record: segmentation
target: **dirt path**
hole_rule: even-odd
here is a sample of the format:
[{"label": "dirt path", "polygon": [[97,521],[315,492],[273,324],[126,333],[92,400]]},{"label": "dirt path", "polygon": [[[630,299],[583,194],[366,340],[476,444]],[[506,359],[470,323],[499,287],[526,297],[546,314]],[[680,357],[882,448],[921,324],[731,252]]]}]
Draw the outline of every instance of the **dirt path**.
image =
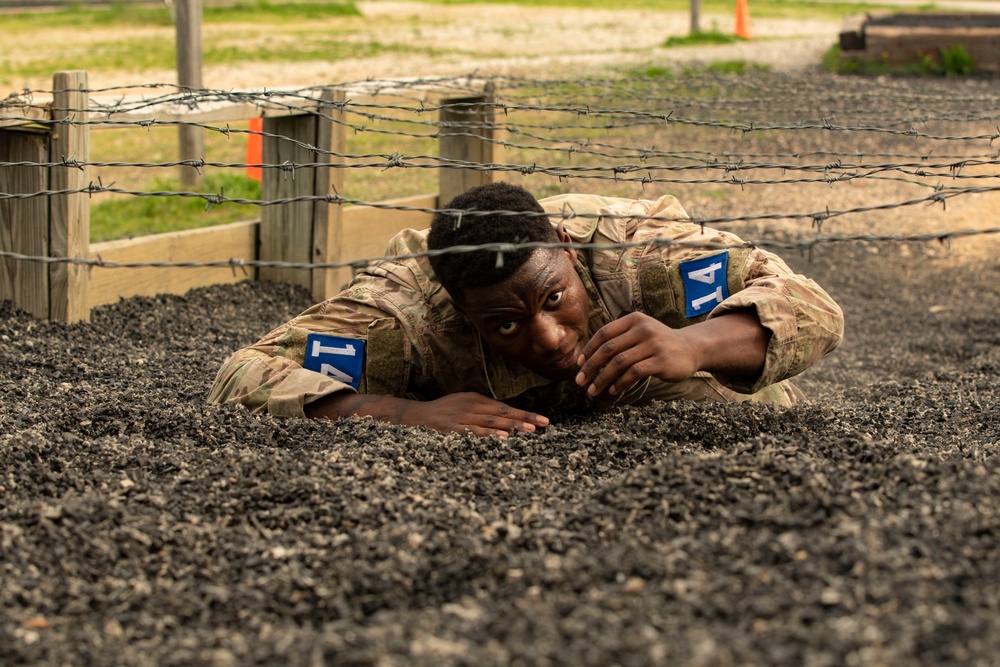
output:
[{"label": "dirt path", "polygon": [[[357,3],[362,17],[331,19],[323,23],[347,28],[347,40],[361,44],[379,44],[376,55],[343,59],[288,63],[272,62],[241,66],[206,66],[203,76],[206,86],[220,89],[301,86],[382,77],[460,75],[474,72],[497,75],[573,77],[585,73],[636,66],[736,60],[765,64],[779,71],[816,70],[823,52],[837,42],[841,19],[767,19],[751,15],[752,40],[746,43],[707,47],[662,48],[667,37],[687,35],[691,25],[688,12],[476,5],[437,5],[391,0],[368,0]],[[34,44],[30,52],[18,47],[18,40],[0,48],[0,59],[15,63],[64,55],[74,49],[82,55],[99,43],[120,38],[119,33],[95,26],[69,29],[51,29],[23,37]],[[176,81],[175,70],[146,70],[95,71],[90,82],[97,87]],[[253,34],[258,41],[279,45],[282,38],[255,25],[203,25],[204,43],[221,44]],[[951,0],[937,5],[945,10],[1000,11],[1000,4],[994,0]],[[28,88],[46,90],[51,82],[47,75],[12,81],[0,73],[0,90]],[[734,30],[734,14],[702,14],[701,29]],[[128,35],[173,42],[173,27],[149,28]],[[424,47],[436,50],[429,55]]]},{"label": "dirt path", "polygon": [[[288,64],[272,63],[247,69],[226,67],[206,70],[206,81],[218,81],[217,87],[259,87],[262,82],[281,85],[308,85],[321,81],[338,81],[401,76],[453,76],[475,72],[494,75],[571,77],[636,66],[740,59],[791,70],[817,67],[823,52],[836,41],[839,21],[754,20],[753,27],[758,39],[750,43],[716,47],[661,48],[667,37],[686,35],[691,20],[685,14],[628,10],[572,10],[549,8],[524,8],[498,5],[432,6],[402,2],[366,2],[358,4],[365,18],[358,22],[356,39],[372,38],[388,45],[445,48],[444,55],[394,53],[342,61]],[[733,16],[703,16],[704,26],[732,30]]]},{"label": "dirt path", "polygon": [[[691,26],[688,14],[637,10],[589,10],[558,8],[529,8],[501,5],[428,5],[420,3],[373,0],[357,4],[363,17],[332,19],[323,24],[341,26],[354,44],[379,44],[376,55],[335,60],[255,63],[251,66],[206,66],[203,77],[206,86],[223,89],[302,86],[370,78],[467,74],[474,71],[485,74],[533,76],[571,76],[644,64],[661,65],[699,60],[741,59],[793,70],[818,66],[820,54],[838,39],[839,21],[752,19],[755,40],[750,43],[709,48],[661,48],[667,37],[685,35]],[[118,37],[117,33],[90,25],[85,29],[51,29],[39,34],[32,52],[0,46],[0,56],[14,63],[28,59],[41,60],[74,49],[80,52]],[[93,87],[176,81],[174,70],[100,71],[90,75]],[[245,34],[260,35],[256,39],[280,46],[281,35],[270,34],[255,25],[203,25],[204,43],[223,44]],[[706,14],[701,21],[703,28],[732,31],[734,16]],[[173,28],[146,28],[129,35],[171,42]],[[25,81],[5,81],[11,89],[25,86],[45,90],[52,81],[39,76]]]}]

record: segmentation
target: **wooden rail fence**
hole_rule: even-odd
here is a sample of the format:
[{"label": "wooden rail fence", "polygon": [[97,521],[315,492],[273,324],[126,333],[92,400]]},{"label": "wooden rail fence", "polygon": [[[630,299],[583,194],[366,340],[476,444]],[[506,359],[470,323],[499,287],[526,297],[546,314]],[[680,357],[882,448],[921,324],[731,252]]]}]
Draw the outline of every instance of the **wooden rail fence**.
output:
[{"label": "wooden rail fence", "polygon": [[[323,200],[301,200],[261,207],[261,220],[94,244],[89,243],[89,171],[86,165],[45,167],[46,162],[90,161],[90,133],[111,117],[108,103],[89,97],[86,71],[56,72],[51,102],[0,106],[0,161],[20,165],[0,167],[0,194],[33,196],[0,198],[0,251],[51,258],[98,258],[118,262],[204,262],[236,259],[318,264],[346,262],[383,253],[387,240],[400,229],[427,227],[428,213],[331,204]],[[263,163],[273,165],[289,163],[320,165],[295,169],[295,178],[287,178],[282,169],[263,170],[262,201],[344,192],[345,169],[336,168],[329,152],[346,154],[343,112],[336,102],[374,99],[387,94],[433,105],[493,101],[493,84],[480,80],[448,80],[447,85],[425,82],[409,85],[396,81],[369,81],[342,87],[322,87],[281,98],[280,91],[269,90],[266,104],[247,96],[194,104],[152,104],[112,113],[115,121],[135,121],[138,132],[142,121],[187,121],[205,124],[233,122],[263,116]],[[246,274],[229,268],[179,267],[115,268],[0,257],[0,298],[36,316],[70,322],[89,319],[91,308],[135,295],[182,294],[191,288],[252,278],[294,283],[309,288],[317,301],[333,296],[350,278],[350,268],[324,269],[248,268]],[[485,165],[503,162],[491,105],[447,107],[440,112],[439,156]],[[434,209],[469,187],[493,180],[493,172],[480,169],[439,169],[438,192],[387,203]]]}]

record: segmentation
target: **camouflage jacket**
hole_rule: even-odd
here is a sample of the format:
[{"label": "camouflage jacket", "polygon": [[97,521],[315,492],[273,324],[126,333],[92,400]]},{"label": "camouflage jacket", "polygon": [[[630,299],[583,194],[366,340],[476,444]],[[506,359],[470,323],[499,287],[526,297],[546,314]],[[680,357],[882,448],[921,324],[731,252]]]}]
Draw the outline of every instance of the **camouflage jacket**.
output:
[{"label": "camouflage jacket", "polygon": [[[545,414],[587,406],[588,398],[573,382],[554,382],[496,354],[483,342],[474,327],[454,307],[446,291],[435,280],[427,257],[391,259],[426,250],[426,231],[403,230],[388,243],[385,260],[366,268],[338,295],[312,307],[224,361],[210,390],[209,401],[241,404],[279,416],[304,416],[304,405],[331,393],[345,390],[426,400],[461,391],[472,391]],[[676,329],[738,309],[753,308],[771,336],[763,372],[755,379],[714,377],[725,388],[745,395],[760,392],[800,372],[841,343],[844,321],[840,307],[812,280],[796,274],[776,255],[756,248],[709,249],[651,242],[658,238],[688,244],[740,244],[736,236],[683,221],[687,214],[674,197],[664,196],[655,201],[608,198],[594,195],[562,195],[540,200],[555,224],[562,222],[574,241],[598,245],[597,249],[579,250],[576,268],[590,297],[590,332],[632,311],[642,311]],[[315,343],[316,336],[331,335],[347,350],[363,350],[355,371],[325,373],[330,366],[307,369],[309,351],[337,351],[331,343]],[[566,216],[566,212],[596,214],[601,217]]]}]

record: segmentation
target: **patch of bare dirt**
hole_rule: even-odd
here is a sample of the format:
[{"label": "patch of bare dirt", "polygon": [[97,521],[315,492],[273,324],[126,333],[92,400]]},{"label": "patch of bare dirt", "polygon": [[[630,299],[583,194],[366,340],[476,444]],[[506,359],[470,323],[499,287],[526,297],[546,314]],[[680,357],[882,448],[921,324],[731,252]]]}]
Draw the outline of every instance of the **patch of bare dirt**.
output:
[{"label": "patch of bare dirt", "polygon": [[[302,86],[375,78],[464,75],[473,72],[494,75],[573,77],[636,65],[705,62],[740,59],[794,71],[818,66],[821,53],[837,40],[839,20],[752,19],[753,41],[740,44],[711,47],[662,48],[667,37],[686,35],[691,27],[689,14],[641,10],[530,8],[505,5],[428,5],[420,3],[373,0],[357,4],[363,16],[327,20],[324,26],[337,26],[349,42],[379,44],[375,54],[341,59],[335,58],[304,62],[268,62],[249,65],[208,65],[202,74],[205,87],[224,89],[251,89]],[[70,46],[83,50],[121,37],[116,31],[88,25],[85,29],[48,29],[30,54],[12,50],[2,56],[16,62],[29,58],[42,60],[51,49],[53,57]],[[204,44],[219,46],[240,36],[253,35],[257,43],[280,47],[281,36],[257,25],[217,25],[204,23],[202,30]],[[92,72],[91,84],[94,88],[177,81],[175,70],[131,70]],[[716,28],[725,33],[733,29],[734,15],[704,14],[700,22],[703,29]],[[133,30],[127,38],[173,41],[173,27]],[[38,77],[8,82],[9,87],[47,90],[52,85],[48,77]],[[307,33],[290,38],[311,38]]]},{"label": "patch of bare dirt", "polygon": [[[765,19],[753,20],[754,42],[718,47],[662,48],[667,37],[686,35],[691,26],[688,14],[637,10],[590,10],[555,8],[528,8],[504,5],[429,6],[420,3],[375,1],[358,3],[365,20],[356,29],[387,45],[414,46],[414,53],[392,53],[345,61],[290,64],[266,64],[251,70],[228,67],[206,71],[206,80],[219,80],[218,87],[260,87],[260,81],[289,85],[311,85],[319,81],[347,81],[368,78],[411,76],[454,76],[476,72],[484,75],[569,77],[646,64],[659,65],[741,59],[795,71],[818,66],[822,52],[837,40],[839,21]],[[731,32],[735,17],[710,14],[702,17],[702,26]],[[434,55],[423,53],[420,47],[445,51]]]}]

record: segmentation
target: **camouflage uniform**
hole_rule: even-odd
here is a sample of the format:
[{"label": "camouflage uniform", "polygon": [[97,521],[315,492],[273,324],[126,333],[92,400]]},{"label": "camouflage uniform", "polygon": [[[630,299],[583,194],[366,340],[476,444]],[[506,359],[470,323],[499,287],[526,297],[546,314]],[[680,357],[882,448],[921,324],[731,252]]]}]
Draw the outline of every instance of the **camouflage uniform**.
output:
[{"label": "camouflage uniform", "polygon": [[[606,249],[579,250],[576,267],[590,298],[589,328],[591,333],[627,313],[640,310],[676,329],[738,309],[753,308],[771,335],[763,371],[758,378],[713,377],[703,372],[684,382],[668,383],[653,379],[641,383],[615,401],[619,404],[674,398],[747,400],[790,405],[800,394],[786,379],[798,374],[841,343],[843,330],[842,310],[813,280],[794,274],[779,256],[756,248],[713,249],[645,245],[621,249],[612,244],[667,238],[677,241],[733,244],[741,241],[733,235],[675,219],[688,217],[672,195],[653,201],[610,198],[590,195],[561,195],[540,201],[548,213],[601,213],[601,218],[552,215],[553,225],[562,222],[573,241],[610,246]],[[548,414],[595,405],[573,381],[554,382],[496,354],[483,342],[474,327],[454,307],[445,290],[435,280],[427,257],[386,260],[366,268],[342,293],[315,306],[228,358],[219,371],[209,395],[209,401],[241,404],[279,416],[304,416],[304,405],[351,386],[303,367],[307,335],[313,331],[367,341],[359,392],[426,400],[461,391],[475,391],[518,407]],[[728,260],[724,279],[730,295],[705,314],[689,317],[680,263],[705,258],[719,259],[724,253]],[[387,258],[426,250],[426,231],[403,230],[388,243]],[[657,220],[605,216],[655,216],[667,219]]]}]

